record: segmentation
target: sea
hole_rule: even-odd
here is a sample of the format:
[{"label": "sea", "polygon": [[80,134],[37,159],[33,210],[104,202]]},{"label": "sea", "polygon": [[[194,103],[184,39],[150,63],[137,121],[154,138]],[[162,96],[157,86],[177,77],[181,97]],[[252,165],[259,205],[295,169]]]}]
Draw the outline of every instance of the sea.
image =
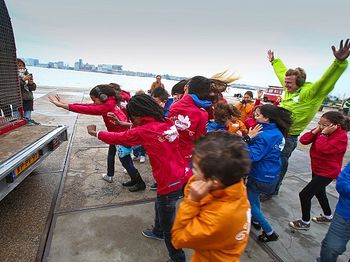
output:
[{"label": "sea", "polygon": [[[61,87],[75,89],[73,88],[90,90],[95,86],[99,84],[117,83],[121,85],[122,89],[128,91],[132,94],[139,90],[147,91],[150,87],[155,78],[120,75],[92,72],[78,71],[59,69],[48,68],[32,67],[27,67],[29,72],[33,74],[34,80],[38,87],[35,99],[41,96],[40,91],[40,87],[50,87],[54,88]],[[248,90],[246,89],[233,87],[229,87],[223,94],[226,99],[234,101],[235,100],[235,94],[243,94]],[[178,82],[173,80],[161,79],[170,94],[171,88]],[[251,90],[255,97],[256,95],[256,90]]]}]

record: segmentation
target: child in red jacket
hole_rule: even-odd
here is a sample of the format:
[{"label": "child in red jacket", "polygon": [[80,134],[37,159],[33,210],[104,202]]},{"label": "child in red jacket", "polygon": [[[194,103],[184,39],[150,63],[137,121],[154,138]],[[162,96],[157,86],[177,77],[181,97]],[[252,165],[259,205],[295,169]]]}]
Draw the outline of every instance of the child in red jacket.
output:
[{"label": "child in red jacket", "polygon": [[345,117],[340,113],[336,111],[329,111],[322,115],[318,123],[318,126],[306,133],[300,138],[300,142],[306,145],[311,143],[310,155],[311,159],[312,179],[303,189],[299,194],[300,201],[301,205],[302,215],[301,219],[290,222],[289,226],[298,230],[308,230],[310,227],[310,220],[311,200],[315,195],[323,211],[324,215],[321,214],[320,217],[313,217],[312,220],[317,223],[330,223],[333,217],[326,193],[326,186],[332,182],[332,180],[337,178],[341,170],[343,158],[347,148],[348,138],[347,133],[350,129],[350,122],[349,118]]},{"label": "child in red jacket", "polygon": [[145,230],[142,233],[145,237],[160,240],[164,240],[168,250],[170,258],[174,261],[185,261],[185,256],[183,250],[174,248],[171,242],[171,229],[175,217],[176,203],[179,198],[182,194],[182,188],[188,172],[187,164],[181,156],[179,149],[179,135],[173,122],[168,119],[164,118],[164,109],[157,104],[150,96],[144,94],[132,97],[127,106],[127,112],[132,122],[134,127],[124,132],[117,133],[113,132],[101,131],[97,132],[95,124],[88,126],[89,135],[96,136],[105,143],[112,144],[120,144],[129,146],[140,145],[144,147],[148,154],[153,173],[154,178],[157,183],[157,197],[155,203],[155,224],[153,228]]},{"label": "child in red jacket", "polygon": [[[127,130],[127,127],[115,125],[112,117],[108,116],[108,112],[113,112],[122,121],[128,121],[127,117],[117,105],[117,101],[119,101],[119,97],[117,97],[114,88],[110,85],[96,85],[90,92],[90,97],[94,103],[90,104],[82,104],[78,103],[70,104],[66,104],[58,95],[54,96],[49,96],[49,100],[57,106],[73,112],[91,115],[101,115],[105,123],[107,130],[113,132],[119,132]],[[119,158],[123,166],[127,171],[131,179],[130,181],[124,182],[121,185],[128,187],[130,192],[134,192],[142,190],[146,187],[137,169],[135,168],[132,160],[130,154],[119,157]],[[107,161],[107,174],[103,174],[102,178],[109,183],[113,182],[113,178],[115,170],[116,145],[110,145],[109,147]]]}]

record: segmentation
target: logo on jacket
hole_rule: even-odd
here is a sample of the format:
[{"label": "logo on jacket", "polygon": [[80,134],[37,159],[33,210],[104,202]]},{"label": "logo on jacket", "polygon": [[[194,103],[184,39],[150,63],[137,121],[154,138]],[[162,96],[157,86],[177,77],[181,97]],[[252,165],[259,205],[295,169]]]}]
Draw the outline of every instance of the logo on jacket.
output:
[{"label": "logo on jacket", "polygon": [[235,239],[239,241],[241,241],[243,240],[249,235],[251,222],[251,210],[252,209],[248,208],[246,214],[246,222],[243,227],[243,230],[236,234]]},{"label": "logo on jacket", "polygon": [[160,142],[164,142],[165,140],[169,140],[167,141],[172,142],[176,140],[179,136],[177,129],[175,125],[174,125],[170,127],[171,128],[163,132],[163,136],[159,136],[159,138],[158,138]]},{"label": "logo on jacket", "polygon": [[191,122],[188,116],[178,115],[178,119],[174,122],[177,129],[181,130],[182,131],[187,129],[191,126]]},{"label": "logo on jacket", "polygon": [[285,146],[285,138],[283,137],[280,143],[275,145],[275,148],[280,151],[284,151],[283,150]]}]

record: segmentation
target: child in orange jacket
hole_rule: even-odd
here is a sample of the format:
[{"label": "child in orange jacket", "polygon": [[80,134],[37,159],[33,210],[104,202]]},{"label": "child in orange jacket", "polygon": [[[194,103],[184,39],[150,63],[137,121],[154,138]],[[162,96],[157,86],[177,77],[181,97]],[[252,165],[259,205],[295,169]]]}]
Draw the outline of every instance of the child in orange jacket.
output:
[{"label": "child in orange jacket", "polygon": [[241,137],[226,132],[210,132],[197,140],[193,153],[193,175],[190,179],[185,189],[185,195],[177,214],[172,230],[172,242],[175,248],[189,248],[194,249],[194,254],[191,259],[192,262],[198,261],[203,262],[208,261],[212,262],[239,261],[248,241],[249,237],[251,214],[245,186],[242,177],[250,172],[250,158]]}]

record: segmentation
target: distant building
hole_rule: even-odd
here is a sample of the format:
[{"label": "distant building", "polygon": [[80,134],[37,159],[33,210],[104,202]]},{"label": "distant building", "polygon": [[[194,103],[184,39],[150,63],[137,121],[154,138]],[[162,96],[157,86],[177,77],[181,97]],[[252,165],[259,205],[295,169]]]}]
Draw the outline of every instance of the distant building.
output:
[{"label": "distant building", "polygon": [[27,58],[25,60],[27,66],[38,66],[39,64],[39,59]]}]

